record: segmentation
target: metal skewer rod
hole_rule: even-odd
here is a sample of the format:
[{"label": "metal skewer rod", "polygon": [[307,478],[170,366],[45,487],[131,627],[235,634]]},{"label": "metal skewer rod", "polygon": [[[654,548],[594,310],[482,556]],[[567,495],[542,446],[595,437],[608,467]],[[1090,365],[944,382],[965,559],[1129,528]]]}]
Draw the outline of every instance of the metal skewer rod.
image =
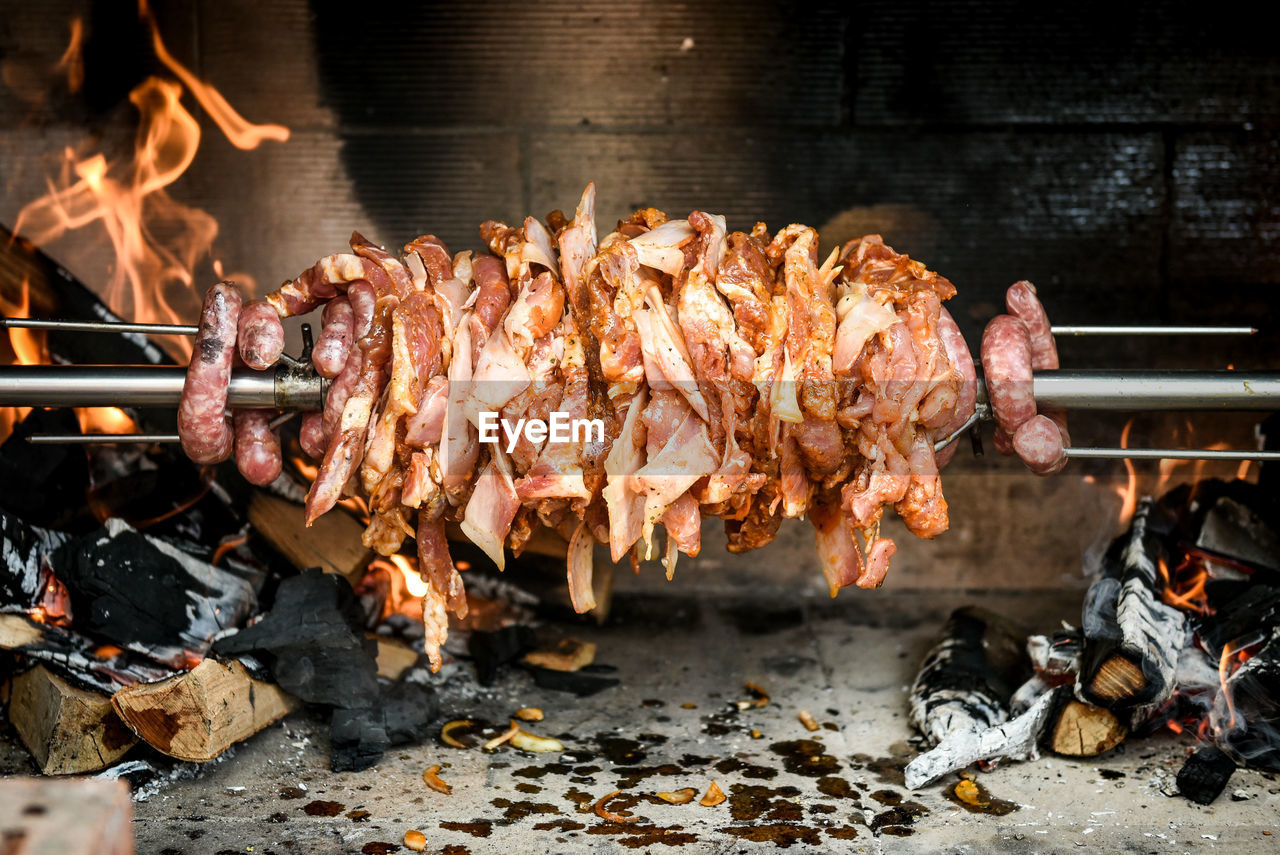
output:
[{"label": "metal skewer rod", "polygon": [[1147,326],[1103,325],[1055,325],[1050,327],[1053,335],[1058,336],[1182,336],[1190,335],[1205,336],[1220,336],[1253,335],[1258,332],[1257,328],[1248,326],[1205,326],[1183,325]]},{"label": "metal skewer rod", "polygon": [[59,445],[66,444],[79,445],[102,444],[142,444],[175,443],[181,442],[179,436],[175,434],[38,434],[27,437],[27,443],[34,445]]},{"label": "metal skewer rod", "polygon": [[1034,371],[1032,391],[1037,403],[1067,409],[1130,411],[1207,410],[1280,411],[1280,372],[1264,372],[1141,370],[1078,370]]},{"label": "metal skewer rod", "polygon": [[1082,459],[1190,460],[1233,461],[1273,461],[1280,460],[1280,451],[1269,451],[1242,449],[1175,449],[1139,448],[1073,447],[1069,447],[1065,449],[1067,458]]},{"label": "metal skewer rod", "polygon": [[[120,407],[176,407],[180,402],[186,376],[186,368],[182,366],[156,366],[12,365],[0,367],[0,406],[71,407],[111,406]],[[283,409],[319,410],[322,406],[328,381],[290,366],[282,364],[273,370],[259,371],[243,368],[233,370],[228,393],[228,405],[232,407],[275,407]]]},{"label": "metal skewer rod", "polygon": [[114,333],[136,333],[160,335],[164,334],[185,335],[195,335],[199,328],[195,325],[165,324],[96,321],[76,321],[21,318],[0,318],[0,328],[16,328],[44,330]]}]

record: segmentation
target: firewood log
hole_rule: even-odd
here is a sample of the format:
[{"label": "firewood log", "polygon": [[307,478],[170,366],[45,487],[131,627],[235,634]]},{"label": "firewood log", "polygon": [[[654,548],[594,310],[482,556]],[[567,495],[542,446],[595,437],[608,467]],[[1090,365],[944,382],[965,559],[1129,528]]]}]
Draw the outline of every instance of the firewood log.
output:
[{"label": "firewood log", "polygon": [[45,775],[80,774],[100,770],[122,757],[138,741],[113,711],[110,697],[75,687],[40,665],[14,678],[9,708],[9,720]]},{"label": "firewood log", "polygon": [[206,658],[191,671],[155,683],[141,684],[121,689],[112,697],[112,704],[123,722],[143,740],[162,753],[185,761],[204,762],[215,758],[233,744],[253,735],[293,710],[299,702],[275,685],[253,679],[239,662],[224,663]]},{"label": "firewood log", "polygon": [[318,566],[325,572],[342,575],[354,586],[360,582],[373,556],[372,552],[361,544],[363,525],[340,509],[326,516],[323,523],[309,528],[305,524],[303,507],[259,491],[254,494],[250,504],[249,518],[254,528],[300,570]]},{"label": "firewood log", "polygon": [[1087,592],[1082,616],[1085,643],[1076,695],[1082,701],[1120,712],[1130,726],[1135,726],[1168,700],[1175,687],[1177,661],[1188,636],[1185,614],[1161,600],[1163,581],[1157,565],[1166,560],[1164,540],[1154,529],[1154,504],[1150,497],[1143,497],[1136,510],[1129,531],[1112,543],[1104,558],[1103,572]]},{"label": "firewood log", "polygon": [[1047,746],[1057,754],[1074,757],[1093,757],[1109,751],[1121,742],[1127,736],[1127,729],[1111,711],[1105,708],[1091,705],[1064,696],[1065,702],[1055,712],[1047,733]]}]

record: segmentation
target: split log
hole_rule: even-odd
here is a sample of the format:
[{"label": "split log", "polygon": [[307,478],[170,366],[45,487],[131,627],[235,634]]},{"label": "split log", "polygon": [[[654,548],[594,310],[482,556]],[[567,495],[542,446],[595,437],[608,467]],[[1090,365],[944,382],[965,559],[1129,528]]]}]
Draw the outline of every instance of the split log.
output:
[{"label": "split log", "polygon": [[299,702],[275,685],[253,679],[240,662],[225,663],[206,658],[191,671],[156,683],[136,685],[116,692],[111,702],[122,721],[139,737],[161,753],[186,761],[203,762],[214,759],[235,743],[250,737],[296,708]]},{"label": "split log", "polygon": [[913,684],[909,701],[911,722],[932,745],[957,732],[977,732],[1003,723],[1008,717],[1010,699],[1013,693],[1032,673],[1025,650],[1026,632],[1000,616],[978,607],[964,607],[952,613],[938,642],[926,657]]},{"label": "split log", "polygon": [[110,697],[75,687],[42,666],[37,666],[13,679],[8,718],[45,775],[80,774],[100,770],[122,757],[138,741],[114,713]]},{"label": "split log", "polygon": [[344,576],[354,587],[362,579],[373,556],[372,551],[362,545],[363,525],[341,510],[326,516],[323,524],[309,528],[305,526],[304,507],[259,491],[254,493],[249,510],[249,519],[255,529],[299,570],[318,567],[325,572]]},{"label": "split log", "polygon": [[1106,752],[1117,746],[1127,736],[1127,729],[1111,711],[1105,708],[1086,704],[1063,695],[1065,700],[1053,714],[1047,732],[1047,746],[1057,754],[1074,757],[1093,757]]},{"label": "split log", "polygon": [[1139,503],[1128,532],[1115,540],[1103,558],[1103,573],[1091,586],[1085,598],[1083,613],[1084,649],[1076,692],[1079,700],[1120,712],[1134,727],[1167,701],[1175,688],[1177,662],[1187,638],[1187,622],[1184,613],[1162,601],[1163,583],[1157,564],[1167,560],[1163,538],[1154,530],[1154,502],[1146,496]]},{"label": "split log", "polygon": [[127,782],[85,779],[8,778],[0,781],[0,849],[5,855],[70,855],[93,852],[97,855],[132,855],[135,851],[132,826],[133,810],[130,790]]}]

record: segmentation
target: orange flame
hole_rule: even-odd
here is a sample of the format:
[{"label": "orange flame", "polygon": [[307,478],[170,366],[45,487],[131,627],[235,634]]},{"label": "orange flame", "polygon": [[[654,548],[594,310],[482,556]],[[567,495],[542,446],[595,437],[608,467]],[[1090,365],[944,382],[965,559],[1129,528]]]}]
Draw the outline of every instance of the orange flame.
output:
[{"label": "orange flame", "polygon": [[[1120,516],[1121,525],[1127,524],[1136,510],[1138,495],[1138,481],[1136,468],[1132,460],[1125,458],[1123,461],[1128,477],[1126,488],[1115,488],[1122,501]],[[1134,421],[1131,417],[1124,427],[1121,435],[1120,448],[1129,448],[1129,437]]]},{"label": "orange flame", "polygon": [[[131,158],[110,161],[105,153],[65,151],[59,176],[48,179],[48,193],[26,205],[18,214],[14,230],[43,247],[72,231],[92,226],[104,233],[114,257],[100,295],[116,314],[140,322],[181,323],[191,320],[200,306],[195,272],[198,261],[209,258],[219,226],[206,212],[181,204],[169,196],[167,190],[190,166],[201,142],[201,126],[180,100],[186,86],[232,143],[242,149],[254,148],[265,140],[286,141],[290,131],[281,125],[257,125],[245,121],[213,86],[198,79],[168,52],[146,2],[141,0],[137,12],[148,30],[157,57],[181,82],[151,76],[129,94],[141,117]],[[85,29],[81,19],[71,21],[71,40],[55,70],[66,75],[73,92],[84,78],[83,48]],[[163,343],[175,358],[189,358],[191,343],[188,338],[165,337]],[[81,236],[78,246],[82,251],[87,242]],[[253,291],[252,281],[240,283]]]},{"label": "orange flame", "polygon": [[83,20],[77,16],[70,21],[71,34],[68,46],[56,65],[54,70],[66,72],[69,92],[74,93],[79,91],[83,85],[85,73],[82,53],[84,33]]},{"label": "orange flame", "polygon": [[[181,89],[176,83],[150,77],[131,92],[130,99],[143,116],[131,165],[112,167],[101,152],[80,161],[67,149],[61,182],[49,181],[49,192],[21,209],[14,228],[42,247],[67,233],[96,223],[103,227],[116,257],[103,298],[116,313],[142,321],[180,323],[187,308],[194,308],[193,269],[197,260],[207,254],[217,233],[217,223],[207,214],[174,201],[164,192],[191,164],[201,139],[198,123],[180,103]],[[187,338],[174,337],[168,344],[184,358],[189,356],[191,344]],[[171,304],[172,290],[186,296],[188,305],[176,307]],[[174,237],[162,243],[153,236],[160,232]]]},{"label": "orange flame", "polygon": [[91,407],[87,408],[77,408],[76,413],[83,433],[87,434],[94,433],[102,434],[121,433],[128,433],[135,430],[136,426],[132,419],[121,409],[113,407]]},{"label": "orange flame", "polygon": [[421,616],[421,599],[427,592],[427,581],[422,578],[418,572],[415,559],[398,554],[385,558],[377,558],[368,565],[371,572],[384,574],[389,585],[383,611],[384,618],[396,613],[400,613],[416,618]]},{"label": "orange flame", "polygon": [[139,0],[139,15],[150,27],[153,48],[160,61],[174,73],[192,92],[201,105],[234,146],[243,150],[255,149],[263,140],[286,142],[290,136],[290,129],[277,124],[253,124],[244,119],[215,88],[199,80],[194,74],[171,55],[164,44],[157,26],[145,0]]}]

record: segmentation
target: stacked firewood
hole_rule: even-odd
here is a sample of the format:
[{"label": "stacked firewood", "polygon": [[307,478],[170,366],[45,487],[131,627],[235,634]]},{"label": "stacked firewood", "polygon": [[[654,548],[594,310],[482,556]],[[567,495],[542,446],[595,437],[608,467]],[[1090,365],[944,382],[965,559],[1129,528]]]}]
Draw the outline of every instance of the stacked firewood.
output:
[{"label": "stacked firewood", "polygon": [[1027,636],[997,616],[969,608],[955,613],[919,673],[912,692],[911,718],[933,748],[907,766],[907,785],[920,786],[974,762],[1033,757],[1043,748],[1068,756],[1087,757],[1107,752],[1127,737],[1165,730],[1194,732],[1204,743],[1177,776],[1181,792],[1204,805],[1217,798],[1238,765],[1280,772],[1280,515],[1271,496],[1250,483],[1210,481],[1139,501],[1126,532],[1112,543],[1084,600],[1081,627],[1067,627],[1049,636],[1031,636],[1023,651],[1019,640]]}]

